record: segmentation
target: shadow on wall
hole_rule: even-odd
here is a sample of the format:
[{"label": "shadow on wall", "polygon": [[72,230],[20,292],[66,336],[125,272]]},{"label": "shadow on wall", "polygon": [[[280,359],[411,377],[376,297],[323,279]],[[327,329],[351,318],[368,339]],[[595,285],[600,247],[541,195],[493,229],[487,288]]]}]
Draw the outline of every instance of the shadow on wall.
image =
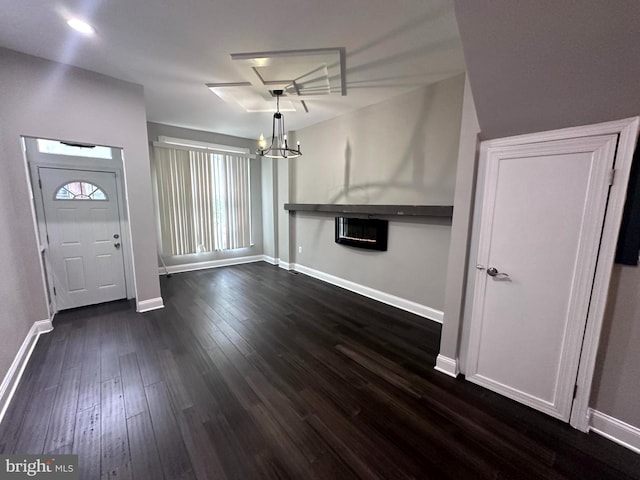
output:
[{"label": "shadow on wall", "polygon": [[[448,37],[436,42],[428,42],[410,50],[398,51],[394,55],[383,58],[377,57],[373,60],[367,61],[367,54],[372,48],[382,44],[391,44],[400,40],[412,32],[429,32],[430,26],[441,25],[444,17],[451,14],[450,4],[444,2],[440,5],[435,5],[426,13],[395,29],[385,33],[373,40],[350,51],[347,56],[349,66],[346,71],[347,77],[351,79],[348,83],[348,89],[361,88],[379,88],[383,86],[423,86],[425,82],[424,75],[412,75],[407,72],[398,76],[384,78],[376,77],[374,72],[376,68],[408,60],[426,59],[433,54],[438,58],[443,52],[454,51],[461,51],[460,39],[455,31]],[[454,71],[440,71],[433,74],[438,79],[445,78],[462,72],[462,70]],[[358,57],[363,58],[362,63],[358,63]]]},{"label": "shadow on wall", "polygon": [[[452,134],[451,145],[440,146],[437,151],[447,152],[448,159],[431,159],[427,141],[450,141],[433,136],[429,137],[429,120],[433,122],[437,113],[434,109],[434,99],[437,95],[436,86],[425,89],[412,130],[402,150],[397,152],[397,157],[392,159],[395,163],[393,170],[387,178],[376,181],[357,184],[353,183],[353,170],[355,158],[367,159],[366,152],[359,156],[353,141],[348,137],[345,142],[343,176],[339,191],[329,199],[327,203],[360,203],[369,204],[384,203],[384,198],[389,198],[388,193],[394,191],[409,191],[424,193],[437,192],[433,196],[446,198],[444,194],[440,194],[449,182],[447,178],[451,176],[452,162],[455,166],[458,138]],[[398,221],[434,225],[451,225],[451,219],[437,218],[421,218],[393,217],[393,221]],[[313,238],[318,239],[322,237],[321,233],[326,226],[324,222],[317,222]],[[320,214],[317,218],[327,218]],[[305,216],[312,215],[308,211]]]},{"label": "shadow on wall", "polygon": [[[411,32],[427,32],[435,26],[440,29],[447,15],[452,15],[451,6],[448,2],[444,2],[440,5],[433,5],[430,11],[421,16],[415,18],[405,24],[383,34],[369,42],[349,51],[345,56],[350,66],[343,72],[347,79],[347,90],[356,89],[390,87],[417,87],[424,86],[426,82],[437,81],[454,76],[464,71],[464,61],[462,57],[460,39],[455,28],[447,38],[443,38],[436,42],[428,41],[424,44],[409,50],[399,51],[386,57],[375,56],[374,60],[368,52],[378,45],[399,42]],[[459,68],[436,69],[430,74],[430,78],[426,78],[424,73],[414,74],[398,71],[400,73],[392,77],[381,77],[375,75],[375,68],[388,66],[395,63],[402,63],[408,60],[417,61],[421,59],[429,64],[433,64],[433,59],[439,60],[444,52],[450,52],[459,53]],[[339,75],[329,77],[332,83],[340,80]],[[337,62],[328,66],[328,70],[333,70],[338,66]],[[455,24],[455,20],[451,20],[451,24]]]},{"label": "shadow on wall", "polygon": [[[410,137],[403,152],[399,153],[399,160],[395,169],[387,179],[375,182],[370,182],[359,184],[352,184],[352,165],[354,153],[351,141],[347,137],[344,153],[344,176],[342,189],[329,199],[328,203],[348,203],[355,200],[359,203],[375,203],[385,196],[390,190],[395,189],[404,191],[411,190],[418,192],[436,189],[442,184],[448,172],[449,161],[431,162],[425,148],[428,135],[428,120],[432,115],[434,91],[435,86],[425,90],[419,116],[416,120]],[[427,185],[424,180],[428,164],[430,168],[431,180]],[[400,177],[409,170],[411,171],[411,181],[403,181]],[[452,144],[446,150],[455,153],[458,146]]]}]

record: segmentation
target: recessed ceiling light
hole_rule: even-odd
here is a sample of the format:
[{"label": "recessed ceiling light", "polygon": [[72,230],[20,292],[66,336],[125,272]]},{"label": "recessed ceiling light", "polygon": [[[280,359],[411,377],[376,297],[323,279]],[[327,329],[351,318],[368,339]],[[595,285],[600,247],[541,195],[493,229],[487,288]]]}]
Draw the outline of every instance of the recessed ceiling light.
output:
[{"label": "recessed ceiling light", "polygon": [[95,33],[95,29],[89,24],[81,20],[76,18],[71,19],[66,22],[70,27],[77,31],[86,35],[90,35]]}]

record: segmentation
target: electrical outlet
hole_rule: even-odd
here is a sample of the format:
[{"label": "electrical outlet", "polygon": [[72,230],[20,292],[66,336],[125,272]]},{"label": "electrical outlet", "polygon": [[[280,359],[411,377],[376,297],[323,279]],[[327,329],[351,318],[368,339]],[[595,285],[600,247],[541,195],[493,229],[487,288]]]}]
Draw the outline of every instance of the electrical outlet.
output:
[{"label": "electrical outlet", "polygon": [[299,246],[298,249],[298,253],[302,253],[303,249],[302,246]]}]

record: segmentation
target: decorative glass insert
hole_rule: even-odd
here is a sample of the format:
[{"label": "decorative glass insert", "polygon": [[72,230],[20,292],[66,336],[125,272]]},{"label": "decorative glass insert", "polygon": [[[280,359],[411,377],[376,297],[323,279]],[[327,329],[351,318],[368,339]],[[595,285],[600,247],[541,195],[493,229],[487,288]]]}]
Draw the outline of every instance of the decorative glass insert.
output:
[{"label": "decorative glass insert", "polygon": [[73,144],[66,143],[54,140],[41,139],[37,139],[38,151],[42,153],[86,157],[106,159],[112,159],[112,150],[110,147],[89,145]]},{"label": "decorative glass insert", "polygon": [[104,191],[97,186],[91,183],[82,181],[72,181],[59,188],[55,197],[56,200],[107,200],[108,198]]}]

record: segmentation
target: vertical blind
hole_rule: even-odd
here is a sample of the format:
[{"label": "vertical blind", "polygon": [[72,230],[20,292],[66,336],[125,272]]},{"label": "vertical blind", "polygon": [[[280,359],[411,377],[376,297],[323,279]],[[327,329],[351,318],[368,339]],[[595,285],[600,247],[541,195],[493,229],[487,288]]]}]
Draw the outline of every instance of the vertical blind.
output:
[{"label": "vertical blind", "polygon": [[162,250],[164,255],[181,255],[247,247],[251,245],[251,224],[249,158],[238,155],[162,147],[155,146],[154,151]]}]

